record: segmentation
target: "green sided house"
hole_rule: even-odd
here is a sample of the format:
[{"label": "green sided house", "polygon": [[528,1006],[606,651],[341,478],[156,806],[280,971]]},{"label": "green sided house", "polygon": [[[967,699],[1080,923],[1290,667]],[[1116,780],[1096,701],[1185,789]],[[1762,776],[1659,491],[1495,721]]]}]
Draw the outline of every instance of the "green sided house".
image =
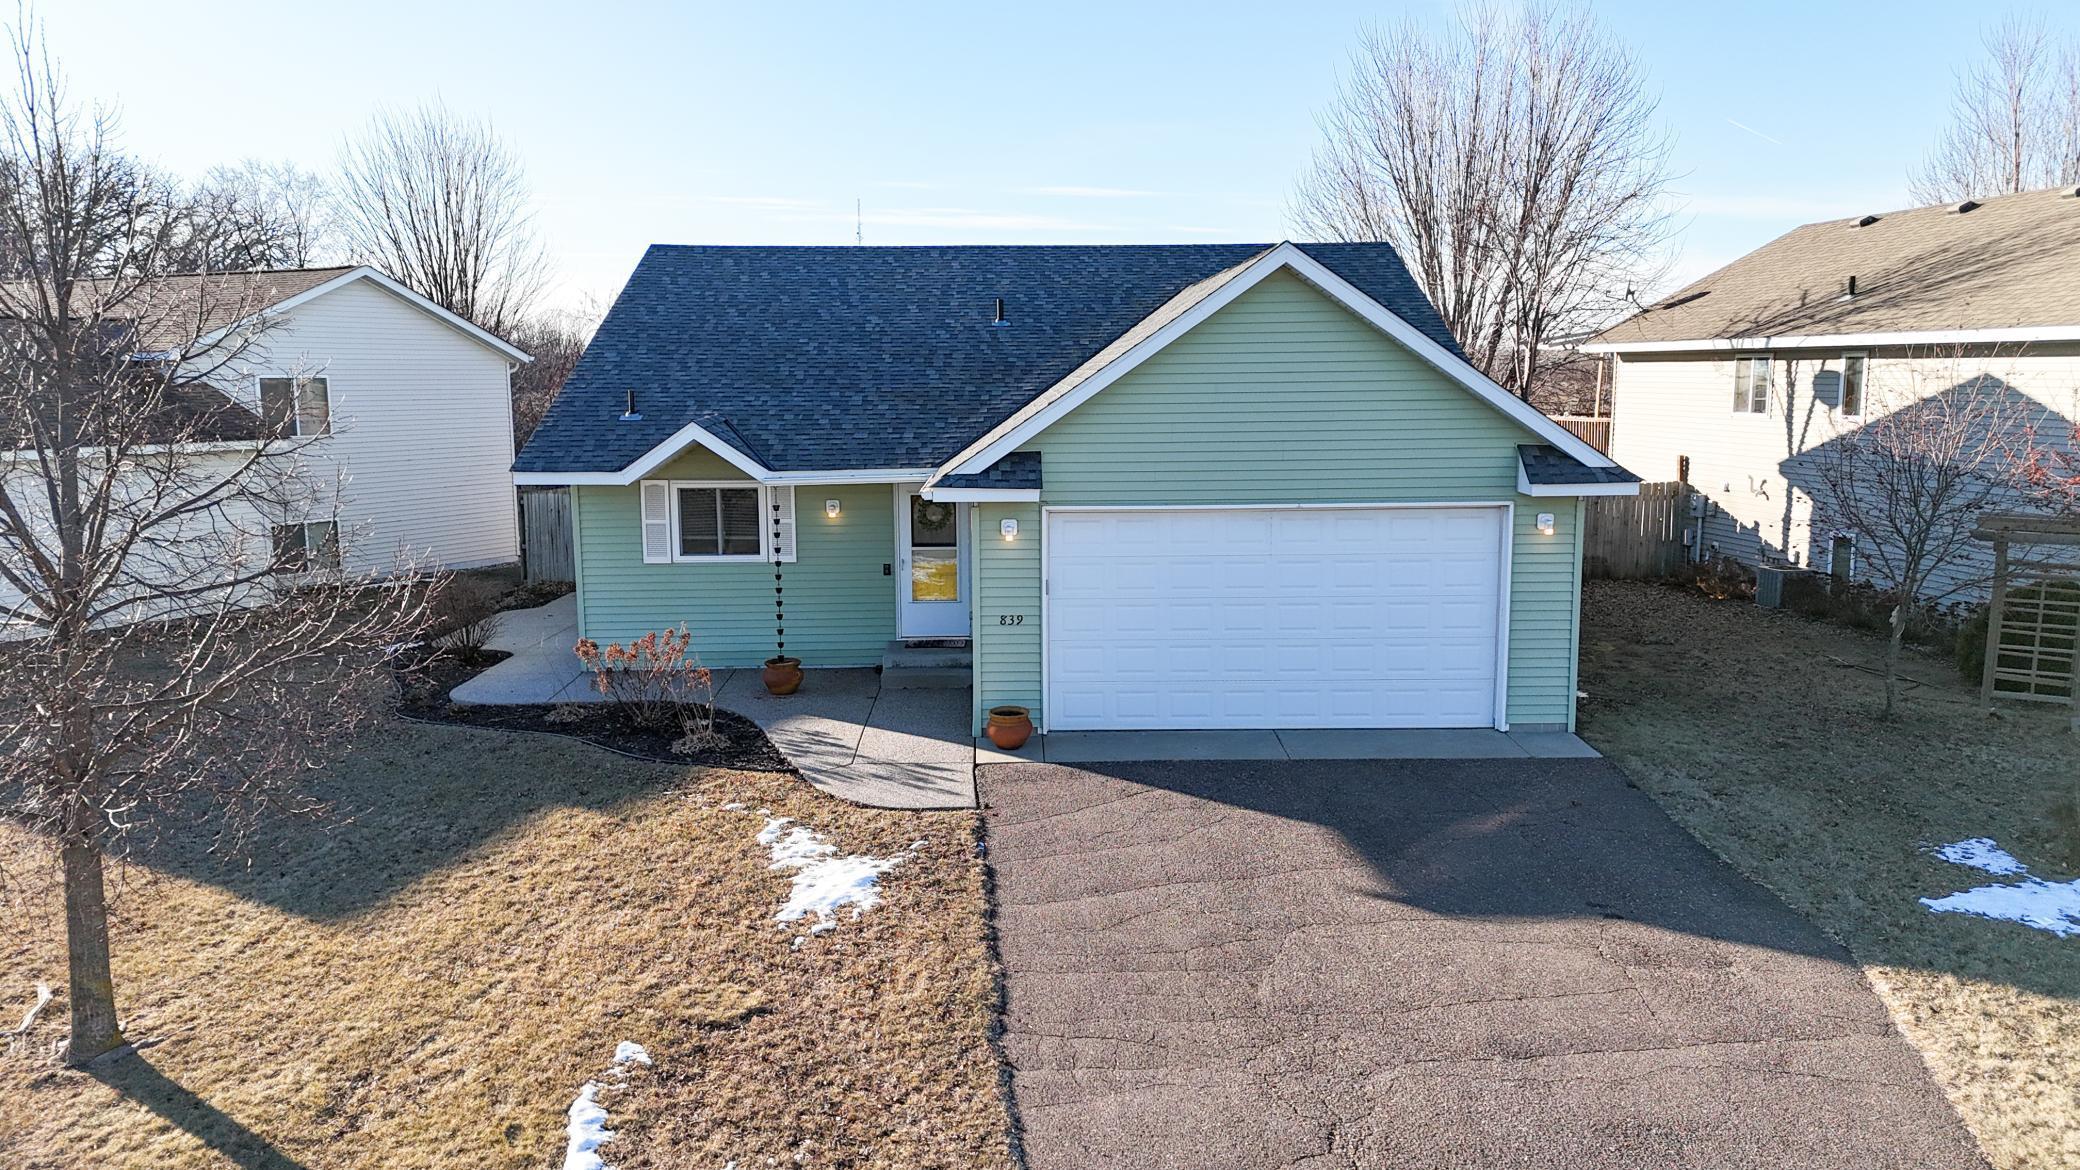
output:
[{"label": "green sided house", "polygon": [[[1633,494],[1637,478],[1475,371],[1386,244],[843,248],[653,247],[642,260],[564,390],[516,462],[517,483],[571,487],[580,634],[604,642],[685,622],[710,666],[754,666],[784,646],[808,668],[875,666],[907,642],[966,648],[977,727],[990,705],[1026,705],[1040,729],[1475,727],[1573,729],[1584,495]],[[775,587],[783,590],[785,630],[776,638]]]}]

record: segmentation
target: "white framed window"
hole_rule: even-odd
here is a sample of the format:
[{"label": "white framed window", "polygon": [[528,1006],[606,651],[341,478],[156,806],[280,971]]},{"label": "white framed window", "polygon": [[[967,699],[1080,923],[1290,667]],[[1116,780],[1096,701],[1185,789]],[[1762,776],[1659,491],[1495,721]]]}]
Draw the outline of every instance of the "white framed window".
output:
[{"label": "white framed window", "polygon": [[315,437],[330,434],[329,380],[324,377],[265,376],[258,379],[258,393],[264,438]]},{"label": "white framed window", "polygon": [[1733,413],[1767,414],[1773,361],[1770,353],[1736,357],[1734,363],[1735,379]]},{"label": "white framed window", "polygon": [[743,481],[712,481],[644,480],[639,486],[644,562],[649,563],[745,563],[777,560],[794,562],[795,525],[792,487],[771,487]]},{"label": "white framed window", "polygon": [[1865,352],[1843,354],[1837,413],[1842,418],[1862,418],[1865,409],[1868,362]]},{"label": "white framed window", "polygon": [[755,485],[672,482],[674,551],[674,560],[766,560],[767,535],[763,521],[763,489]]},{"label": "white framed window", "polygon": [[279,524],[272,526],[273,559],[274,571],[281,574],[297,574],[313,572],[338,572],[342,566],[341,548],[337,521],[319,521],[302,523]]}]

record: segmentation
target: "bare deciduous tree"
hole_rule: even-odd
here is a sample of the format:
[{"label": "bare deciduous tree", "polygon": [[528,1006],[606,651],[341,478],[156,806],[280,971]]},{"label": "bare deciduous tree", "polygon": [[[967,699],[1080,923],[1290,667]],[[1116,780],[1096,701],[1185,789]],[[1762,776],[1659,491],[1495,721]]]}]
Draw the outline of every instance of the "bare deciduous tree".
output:
[{"label": "bare deciduous tree", "polygon": [[311,267],[334,251],[327,188],[322,179],[289,163],[268,163],[250,160],[238,165],[214,167],[194,191],[182,220],[183,232],[175,241],[168,266],[195,272]]},{"label": "bare deciduous tree", "polygon": [[2080,53],[2072,43],[2051,35],[2040,18],[2013,16],[1986,32],[1983,38],[1984,58],[1958,76],[1951,120],[1926,159],[1910,176],[1910,190],[1919,201],[1934,204],[2080,182]]},{"label": "bare deciduous tree", "polygon": [[542,314],[523,323],[508,338],[515,346],[532,355],[533,361],[515,367],[511,382],[516,450],[525,443],[547,412],[582,355],[600,316],[595,312]]},{"label": "bare deciduous tree", "polygon": [[1999,376],[1986,372],[1987,358],[1962,354],[1887,363],[1888,377],[1873,377],[1865,389],[1867,422],[1851,426],[1797,459],[1812,482],[1816,525],[1853,538],[1861,576],[1893,595],[1884,690],[1884,714],[1895,714],[1900,653],[1917,604],[1938,603],[1984,582],[1982,550],[1973,535],[1983,514],[2015,506],[2028,486],[2024,443],[2037,419],[2034,405]]},{"label": "bare deciduous tree", "polygon": [[1321,119],[1325,140],[1297,193],[1291,214],[1299,230],[1317,238],[1390,242],[1475,364],[1504,386],[1526,397],[1547,360],[1572,351],[1551,343],[1585,334],[1625,306],[1627,291],[1659,277],[1670,222],[1660,202],[1668,176],[1668,145],[1637,62],[1584,11],[1533,3],[1512,11],[1488,5],[1467,10],[1451,32],[1434,37],[1412,21],[1366,35],[1334,107]]},{"label": "bare deciduous tree", "polygon": [[346,248],[356,260],[379,267],[434,302],[500,336],[522,323],[546,279],[546,256],[532,233],[528,187],[522,166],[487,124],[461,118],[436,103],[409,112],[380,113],[361,137],[345,145],[338,187],[338,214]]},{"label": "bare deciduous tree", "polygon": [[411,582],[388,588],[344,572],[308,572],[336,554],[336,494],[317,470],[319,438],[293,436],[293,400],[248,402],[220,388],[262,337],[236,282],[163,276],[191,209],[113,145],[106,117],[68,105],[31,28],[15,35],[15,90],[0,100],[0,259],[16,277],[0,282],[0,618],[0,810],[54,849],[61,867],[68,947],[71,1063],[84,1063],[123,1045],[112,975],[104,863],[158,837],[203,835],[228,850],[262,817],[318,811],[304,778],[387,699],[386,649],[421,628],[424,589]]}]

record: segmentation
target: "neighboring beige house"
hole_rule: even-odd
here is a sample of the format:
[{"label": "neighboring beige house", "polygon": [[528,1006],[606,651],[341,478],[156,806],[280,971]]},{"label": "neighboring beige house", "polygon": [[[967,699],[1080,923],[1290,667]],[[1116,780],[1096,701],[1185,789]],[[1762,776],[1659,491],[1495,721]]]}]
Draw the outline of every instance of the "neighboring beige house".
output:
[{"label": "neighboring beige house", "polygon": [[2080,197],[2065,188],[1804,225],[1593,337],[1584,350],[1614,355],[1611,457],[1651,482],[1687,478],[1703,499],[1692,555],[1827,568],[1837,545],[1835,532],[1814,530],[1811,452],[1871,419],[1977,379],[1993,378],[2047,442],[2070,438],[2080,396]]}]

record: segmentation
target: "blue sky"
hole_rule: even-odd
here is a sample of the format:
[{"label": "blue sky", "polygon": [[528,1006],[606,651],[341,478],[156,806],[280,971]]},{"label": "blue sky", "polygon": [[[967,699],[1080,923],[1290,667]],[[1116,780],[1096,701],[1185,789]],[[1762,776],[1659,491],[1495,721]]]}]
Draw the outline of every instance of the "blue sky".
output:
[{"label": "blue sky", "polygon": [[[1361,27],[1407,14],[1442,20],[1449,3],[1211,3],[707,4],[650,2],[285,4],[280,0],[46,0],[42,16],[75,95],[114,104],[129,147],[183,174],[246,157],[288,159],[323,172],[375,106],[439,97],[458,111],[488,116],[526,162],[539,198],[537,226],[556,263],[558,304],[611,299],[647,243],[851,243],[859,199],[868,243],[1266,241],[1288,236],[1287,198],[1318,137],[1316,123]],[[1904,206],[1907,171],[1944,121],[1954,77],[1999,9],[1930,2],[1674,4],[1661,0],[1603,0],[1597,14],[1641,55],[1672,133],[1682,227],[1674,277],[1697,276],[1801,222]]]}]

